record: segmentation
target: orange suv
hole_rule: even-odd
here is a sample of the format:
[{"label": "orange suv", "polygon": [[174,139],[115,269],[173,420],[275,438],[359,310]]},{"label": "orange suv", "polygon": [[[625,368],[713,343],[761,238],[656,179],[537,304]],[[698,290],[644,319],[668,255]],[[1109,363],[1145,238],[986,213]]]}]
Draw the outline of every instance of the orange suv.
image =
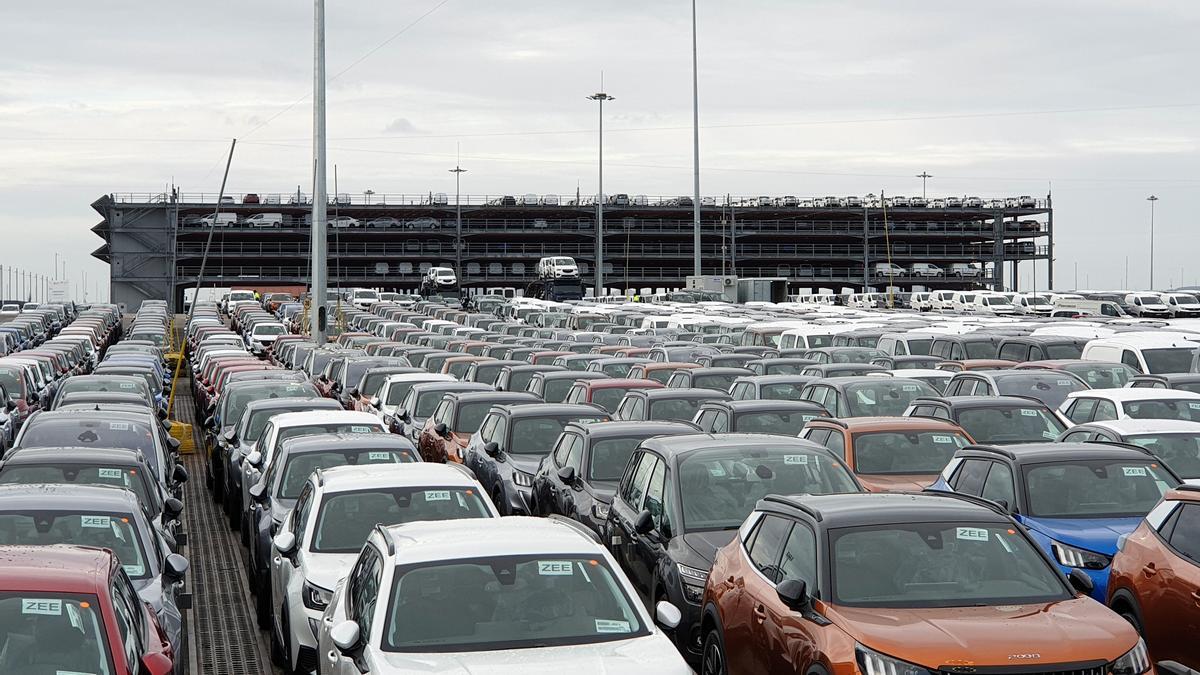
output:
[{"label": "orange suv", "polygon": [[799,436],[825,446],[844,459],[866,489],[873,492],[912,490],[922,490],[932,485],[958,449],[974,443],[967,432],[952,422],[933,418],[895,417],[818,418],[808,422]]},{"label": "orange suv", "polygon": [[1172,660],[1194,669],[1200,669],[1200,646],[1196,639],[1200,626],[1200,486],[1185,485],[1168,492],[1137,528],[1122,541],[1112,563],[1108,588],[1108,605],[1142,633],[1156,659]]},{"label": "orange suv", "polygon": [[865,493],[819,496],[769,496],[761,500],[730,543],[718,551],[703,594],[701,673],[795,673],[829,675],[940,675],[987,673],[1056,673],[1142,675],[1155,672],[1144,643],[1126,621],[1085,594],[1090,580],[1081,572],[1064,578],[1058,567],[1010,516],[986,500],[924,493]]}]

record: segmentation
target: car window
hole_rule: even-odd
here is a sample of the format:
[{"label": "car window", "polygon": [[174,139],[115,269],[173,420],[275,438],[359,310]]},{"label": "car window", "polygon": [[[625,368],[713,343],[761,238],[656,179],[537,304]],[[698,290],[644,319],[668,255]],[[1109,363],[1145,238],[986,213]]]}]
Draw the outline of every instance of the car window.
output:
[{"label": "car window", "polygon": [[655,456],[649,453],[642,453],[638,458],[636,465],[633,469],[631,477],[623,489],[623,497],[630,506],[636,509],[641,503],[651,471],[656,460]]},{"label": "car window", "polygon": [[1028,360],[1026,357],[1028,350],[1027,346],[1019,343],[1010,343],[1005,345],[1000,349],[998,358],[1020,362]]},{"label": "car window", "polygon": [[1012,471],[1007,465],[999,462],[993,462],[982,489],[982,498],[997,502],[1003,502],[1011,508],[1016,506]]},{"label": "car window", "polygon": [[374,610],[378,599],[382,573],[382,558],[372,545],[365,548],[362,572],[359,583],[355,589],[352,599],[352,618],[359,624],[362,635],[369,637],[373,620]]},{"label": "car window", "polygon": [[803,437],[806,439],[822,445],[826,445],[831,431],[827,429],[819,428],[809,429]]},{"label": "car window", "polygon": [[1118,418],[1118,414],[1116,406],[1112,401],[1101,399],[1096,401],[1095,411],[1093,421],[1099,421],[1114,420]]},{"label": "car window", "polygon": [[845,459],[845,448],[844,435],[839,431],[831,429],[829,437],[824,444],[836,455],[841,458]]},{"label": "car window", "polygon": [[805,581],[808,587],[810,595],[814,595],[817,578],[817,551],[815,534],[805,523],[799,522],[794,525],[789,535],[783,551],[783,555],[779,564],[780,580],[791,579],[800,579]]},{"label": "car window", "polygon": [[957,492],[978,496],[980,495],[990,462],[977,459],[972,459],[964,461],[957,475],[951,482]]},{"label": "car window", "polygon": [[1193,564],[1200,565],[1200,505],[1190,504],[1185,504],[1179,513],[1170,535],[1169,543],[1177,551],[1191,560]]},{"label": "car window", "polygon": [[490,439],[498,444],[500,450],[506,450],[508,420],[503,415],[499,415],[496,419]]},{"label": "car window", "polygon": [[141,638],[138,632],[133,614],[134,610],[114,586],[111,592],[113,606],[117,627],[121,637],[122,646],[128,663],[139,663],[141,656],[140,642]]},{"label": "car window", "polygon": [[663,523],[667,521],[669,530],[669,519],[666,507],[666,469],[665,462],[659,460],[654,466],[648,483],[642,508],[650,513],[656,528],[664,532]]},{"label": "car window", "polygon": [[748,556],[756,568],[773,583],[778,583],[782,578],[779,567],[780,556],[792,525],[792,521],[776,516],[767,515],[763,517],[762,521],[759,525],[748,550]]},{"label": "car window", "polygon": [[1090,422],[1095,411],[1097,399],[1086,397],[1075,398],[1074,402],[1068,409],[1068,417],[1075,423],[1080,424]]},{"label": "car window", "polygon": [[1122,355],[1121,362],[1126,365],[1140,372],[1143,370],[1136,354],[1130,350],[1123,350]]},{"label": "car window", "polygon": [[567,456],[565,465],[574,469],[576,476],[579,476],[581,471],[583,448],[584,443],[582,437],[576,434],[567,435],[568,441],[568,447],[569,451]]},{"label": "car window", "polygon": [[712,433],[726,433],[730,430],[729,425],[729,415],[722,411],[715,411],[712,429]]}]

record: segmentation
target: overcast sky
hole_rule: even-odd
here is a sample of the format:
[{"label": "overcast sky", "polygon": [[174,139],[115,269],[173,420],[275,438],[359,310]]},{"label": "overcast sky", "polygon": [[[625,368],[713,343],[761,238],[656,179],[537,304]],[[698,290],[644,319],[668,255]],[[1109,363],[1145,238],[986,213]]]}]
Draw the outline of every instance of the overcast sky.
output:
[{"label": "overcast sky", "polygon": [[[702,193],[800,196],[920,192],[919,172],[930,172],[929,194],[1054,196],[1057,239],[1056,287],[1071,287],[1077,262],[1080,286],[1111,287],[1132,286],[1148,283],[1149,194],[1156,193],[1157,286],[1200,281],[1190,203],[1200,186],[1196,68],[1200,61],[1200,3],[1190,0],[893,1],[699,0]],[[596,104],[584,99],[601,85],[616,98],[606,109],[606,191],[666,195],[691,193],[691,78],[689,4],[684,0],[584,2],[580,0],[408,0],[402,2],[328,0],[329,159],[338,165],[340,192],[452,193],[456,146],[461,143],[464,193],[595,193]],[[100,219],[88,204],[104,193],[160,191],[173,180],[184,192],[217,192],[229,138],[238,137],[229,190],[283,193],[311,183],[311,5],[295,0],[177,2],[60,0],[54,3],[5,3],[0,29],[0,264],[50,274],[56,250],[67,259],[71,280],[106,278],[107,266],[89,256],[103,242],[88,231]],[[1046,286],[1045,264],[1039,265],[1038,288]],[[1031,266],[1024,265],[1021,282],[1028,289]]]}]

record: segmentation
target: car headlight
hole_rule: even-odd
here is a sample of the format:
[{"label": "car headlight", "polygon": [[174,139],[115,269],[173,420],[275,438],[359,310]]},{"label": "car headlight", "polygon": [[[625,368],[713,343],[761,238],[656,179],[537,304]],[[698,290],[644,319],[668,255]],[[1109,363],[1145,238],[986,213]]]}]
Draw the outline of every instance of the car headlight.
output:
[{"label": "car headlight", "polygon": [[1060,564],[1070,567],[1097,570],[1106,568],[1111,562],[1110,558],[1104,555],[1073,547],[1055,541],[1050,544],[1055,556]]},{"label": "car headlight", "polygon": [[515,485],[522,487],[532,487],[533,476],[529,474],[517,470],[513,470],[513,481]]},{"label": "car headlight", "polygon": [[688,566],[681,563],[677,563],[677,567],[682,581],[682,589],[686,600],[693,604],[699,604],[703,596],[704,587],[708,577],[708,571],[701,569]]},{"label": "car headlight", "polygon": [[856,646],[856,657],[860,672],[864,675],[930,675],[931,671],[926,668],[884,655],[869,649],[861,645]]},{"label": "car headlight", "polygon": [[1150,664],[1144,639],[1139,638],[1138,643],[1127,653],[1112,663],[1110,670],[1111,675],[1141,675],[1149,670]]},{"label": "car headlight", "polygon": [[304,606],[310,609],[323,612],[327,607],[332,598],[332,591],[316,586],[305,580],[302,591],[302,598]]},{"label": "car headlight", "polygon": [[599,520],[606,520],[609,514],[610,508],[610,504],[599,501],[593,503],[591,510],[593,517]]}]

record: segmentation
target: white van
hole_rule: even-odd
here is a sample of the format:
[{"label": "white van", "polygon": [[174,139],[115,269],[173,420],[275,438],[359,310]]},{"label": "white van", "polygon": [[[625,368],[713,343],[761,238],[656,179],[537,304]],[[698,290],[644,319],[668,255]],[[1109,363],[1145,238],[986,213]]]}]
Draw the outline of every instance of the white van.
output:
[{"label": "white van", "polygon": [[1064,295],[1052,298],[1052,311],[1055,316],[1077,317],[1084,316],[1099,316],[1118,317],[1127,315],[1116,302],[1105,300],[1091,300],[1076,296]]},{"label": "white van", "polygon": [[929,292],[912,292],[909,298],[909,304],[912,309],[923,312],[932,311],[932,294]]},{"label": "white van", "polygon": [[222,212],[220,213],[208,214],[200,219],[199,226],[204,227],[232,227],[238,224],[237,214],[233,213],[226,213]]},{"label": "white van", "polygon": [[1140,317],[1165,317],[1171,315],[1171,310],[1159,295],[1155,293],[1145,292],[1147,293],[1131,293],[1125,296],[1126,305],[1130,307],[1129,314]]},{"label": "white van", "polygon": [[537,264],[536,271],[538,277],[544,279],[575,278],[579,278],[579,270],[577,265],[573,258],[564,256],[542,257]]},{"label": "white van", "polygon": [[949,268],[948,276],[959,277],[969,277],[973,278],[982,276],[983,271],[981,267],[977,267],[971,264],[965,263],[952,263]]},{"label": "white van", "polygon": [[426,274],[426,280],[431,286],[449,288],[457,285],[457,280],[455,272],[451,267],[431,267]]},{"label": "white van", "polygon": [[979,292],[975,295],[973,311],[978,314],[987,314],[999,316],[1012,316],[1017,313],[1006,295],[998,293]]},{"label": "white van", "polygon": [[1055,308],[1047,298],[1045,294],[1029,293],[1020,293],[1013,296],[1012,304],[1016,313],[1026,315],[1049,316]]},{"label": "white van", "polygon": [[947,290],[941,290],[933,293],[931,297],[931,309],[934,311],[951,311],[955,309],[954,302],[955,291]]},{"label": "white van", "polygon": [[880,336],[876,348],[891,356],[916,355],[928,355],[934,338],[934,334],[911,331],[903,333],[886,333]]},{"label": "white van", "polygon": [[1200,353],[1200,343],[1187,338],[1182,334],[1143,332],[1129,332],[1092,340],[1084,346],[1081,357],[1085,360],[1124,363],[1144,373],[1154,374],[1195,372]]},{"label": "white van", "polygon": [[952,296],[951,305],[953,310],[962,313],[975,313],[976,309],[975,299],[978,293],[971,291],[955,291]]},{"label": "white van", "polygon": [[274,228],[282,226],[284,216],[280,213],[257,213],[246,218],[243,224],[249,227],[266,228]]},{"label": "white van", "polygon": [[874,266],[874,276],[879,277],[907,276],[907,271],[902,266],[891,263],[876,263]]},{"label": "white van", "polygon": [[1167,305],[1170,315],[1174,318],[1193,317],[1200,316],[1200,303],[1195,296],[1188,293],[1172,292],[1159,294],[1163,302]]},{"label": "white van", "polygon": [[910,275],[914,277],[927,277],[938,278],[947,276],[945,270],[939,266],[929,263],[912,263],[910,270]]},{"label": "white van", "polygon": [[832,340],[834,335],[852,330],[858,327],[852,324],[832,324],[828,325],[812,325],[790,328],[782,332],[778,347],[782,349],[804,348],[813,349],[832,346]]}]

